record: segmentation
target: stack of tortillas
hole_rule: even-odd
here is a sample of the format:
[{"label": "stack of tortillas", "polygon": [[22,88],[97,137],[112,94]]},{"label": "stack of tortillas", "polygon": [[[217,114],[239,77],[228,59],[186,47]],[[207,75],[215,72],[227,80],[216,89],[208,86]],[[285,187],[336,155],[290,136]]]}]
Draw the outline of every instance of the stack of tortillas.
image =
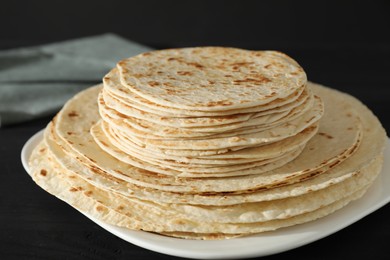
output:
[{"label": "stack of tortillas", "polygon": [[132,229],[149,231],[171,236],[193,239],[221,239],[273,230],[314,220],[336,211],[364,194],[381,170],[386,134],[377,118],[363,105],[353,97],[307,81],[304,70],[291,58],[281,53],[272,51],[254,51],[217,47],[202,47],[149,52],[123,60],[104,77],[102,85],[92,87],[80,93],[70,100],[46,128],[44,141],[35,149],[30,159],[32,176],[38,185],[83,212],[108,223]]}]

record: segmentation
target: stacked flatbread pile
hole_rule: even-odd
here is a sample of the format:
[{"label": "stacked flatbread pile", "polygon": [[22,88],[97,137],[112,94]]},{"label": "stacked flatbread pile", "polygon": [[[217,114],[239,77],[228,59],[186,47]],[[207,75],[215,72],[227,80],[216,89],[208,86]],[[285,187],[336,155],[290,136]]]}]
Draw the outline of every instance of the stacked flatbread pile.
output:
[{"label": "stacked flatbread pile", "polygon": [[122,61],[104,77],[103,84],[83,91],[70,100],[46,128],[44,141],[35,149],[30,159],[32,176],[38,185],[83,212],[108,223],[132,229],[149,231],[171,236],[193,239],[221,239],[273,230],[314,220],[336,211],[364,194],[381,170],[386,135],[379,121],[365,106],[351,96],[308,82],[304,71],[295,61],[282,53],[270,51],[249,51],[230,48],[205,47],[157,51],[142,54]]}]

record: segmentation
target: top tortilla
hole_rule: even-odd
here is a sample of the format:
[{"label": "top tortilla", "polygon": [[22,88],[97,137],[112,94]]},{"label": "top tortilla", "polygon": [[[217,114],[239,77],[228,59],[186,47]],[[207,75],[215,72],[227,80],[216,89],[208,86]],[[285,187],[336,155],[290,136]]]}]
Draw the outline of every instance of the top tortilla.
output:
[{"label": "top tortilla", "polygon": [[284,54],[273,51],[250,51],[233,48],[213,47],[200,47],[196,48],[172,49],[145,53],[120,61],[117,65],[120,75],[121,83],[134,93],[149,101],[161,105],[185,110],[220,111],[257,106],[268,103],[276,99],[285,97],[293,93],[306,84],[307,79],[304,71],[296,61]]}]

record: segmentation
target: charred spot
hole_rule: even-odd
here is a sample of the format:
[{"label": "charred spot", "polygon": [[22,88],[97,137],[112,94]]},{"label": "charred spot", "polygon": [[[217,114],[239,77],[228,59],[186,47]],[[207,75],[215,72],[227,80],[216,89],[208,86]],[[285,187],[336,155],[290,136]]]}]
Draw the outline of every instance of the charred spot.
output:
[{"label": "charred spot", "polygon": [[98,206],[97,205],[96,210],[100,212],[103,211],[104,211],[104,207],[102,206]]},{"label": "charred spot", "polygon": [[165,92],[170,95],[176,95],[174,94],[178,93],[178,91],[171,89],[166,89]]},{"label": "charred spot", "polygon": [[177,74],[184,76],[189,76],[193,75],[193,73],[189,71],[178,71]]},{"label": "charred spot", "polygon": [[96,173],[100,173],[101,172],[99,168],[95,166],[90,166],[91,171],[95,172]]},{"label": "charred spot", "polygon": [[197,68],[200,69],[204,68],[204,66],[198,63],[194,62],[188,62],[190,63],[186,63],[189,65]]},{"label": "charred spot", "polygon": [[94,193],[93,192],[89,190],[87,191],[85,191],[84,194],[89,197],[90,196]]},{"label": "charred spot", "polygon": [[153,81],[149,81],[148,84],[153,87],[156,86],[162,85],[159,83],[161,82]]},{"label": "charred spot", "polygon": [[76,192],[79,190],[75,187],[72,187],[68,190],[72,192]]},{"label": "charred spot", "polygon": [[247,78],[240,80],[235,80],[232,82],[237,83],[256,83],[258,84],[270,82],[271,80],[264,76],[259,75],[255,78]]},{"label": "charred spot", "polygon": [[233,104],[233,102],[226,100],[222,100],[220,101],[211,101],[206,104],[208,107],[219,106],[229,106]]},{"label": "charred spot", "polygon": [[180,225],[184,225],[185,223],[183,220],[179,219],[172,221],[176,224]]},{"label": "charred spot", "polygon": [[79,115],[77,112],[73,111],[72,111],[68,113],[68,117],[78,117]]},{"label": "charred spot", "polygon": [[328,134],[323,132],[319,132],[318,134],[325,137],[329,139],[333,139],[334,137]]},{"label": "charred spot", "polygon": [[254,64],[254,62],[238,62],[234,63],[230,64],[230,65],[235,67],[240,66],[246,66]]},{"label": "charred spot", "polygon": [[40,174],[40,175],[45,176],[47,175],[47,170],[43,169],[41,169]]},{"label": "charred spot", "polygon": [[334,167],[340,163],[341,162],[337,161],[329,165],[329,168],[333,168]]},{"label": "charred spot", "polygon": [[72,132],[67,132],[68,135],[72,135],[74,133]]},{"label": "charred spot", "polygon": [[115,172],[121,174],[122,175],[126,175],[121,171],[116,169],[115,171],[114,169]]}]

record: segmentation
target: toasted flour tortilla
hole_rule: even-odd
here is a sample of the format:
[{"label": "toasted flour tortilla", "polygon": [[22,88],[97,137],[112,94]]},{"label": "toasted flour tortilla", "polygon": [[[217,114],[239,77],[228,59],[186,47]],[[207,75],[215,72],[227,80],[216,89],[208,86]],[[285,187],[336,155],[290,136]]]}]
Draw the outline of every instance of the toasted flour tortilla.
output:
[{"label": "toasted flour tortilla", "polygon": [[[306,90],[306,84],[301,85],[296,91],[285,97],[275,99],[265,104],[252,107],[217,111],[207,110],[187,110],[170,107],[155,103],[140,96],[131,91],[121,83],[120,76],[117,68],[113,68],[103,79],[104,89],[111,95],[116,97],[125,104],[140,110],[146,112],[162,116],[163,117],[181,117],[185,118],[192,117],[209,117],[220,116],[224,118],[226,116],[235,115],[245,113],[261,113],[262,115],[276,112],[277,111],[284,111],[289,110],[298,105],[302,101],[297,101],[301,95],[306,95],[305,88]],[[293,104],[297,102],[297,104]]]},{"label": "toasted flour tortilla", "polygon": [[[118,130],[122,135],[131,140],[137,142],[137,141],[145,145],[153,146],[166,149],[180,149],[205,150],[220,149],[238,146],[252,146],[276,142],[297,134],[318,121],[322,117],[324,109],[321,99],[315,96],[314,107],[299,117],[271,128],[260,128],[260,130],[254,128],[247,132],[246,129],[234,131],[229,134],[224,134],[216,135],[204,138],[185,138],[167,139],[157,138],[152,134],[148,134],[140,131],[134,128],[125,128],[129,131]],[[182,135],[185,132],[180,131]]]},{"label": "toasted flour tortilla", "polygon": [[295,183],[325,172],[330,167],[334,167],[350,156],[356,151],[361,140],[361,126],[353,108],[341,103],[332,101],[332,97],[328,98],[329,108],[321,121],[319,133],[310,140],[299,157],[291,162],[275,170],[260,174],[228,178],[207,179],[187,178],[179,178],[156,173],[126,164],[110,156],[97,145],[89,132],[92,125],[96,123],[100,118],[97,110],[97,106],[92,97],[97,97],[100,88],[92,88],[75,97],[62,110],[54,121],[54,126],[58,135],[62,141],[69,144],[75,156],[83,156],[86,160],[86,166],[90,168],[96,167],[116,177],[136,185],[167,191],[189,193],[203,193],[226,192],[246,193],[250,190],[269,188]]},{"label": "toasted flour tortilla", "polygon": [[214,47],[174,49],[151,52],[139,55],[121,61],[116,65],[119,71],[121,83],[134,93],[149,101],[161,105],[185,110],[218,111],[252,107],[266,104],[278,98],[283,98],[293,93],[307,83],[306,75],[302,68],[293,59],[282,53],[271,51],[250,51],[232,48]]},{"label": "toasted flour tortilla", "polygon": [[[129,140],[125,140],[128,142],[122,142],[121,138],[116,134],[115,130],[111,128],[100,120],[96,125],[91,128],[91,132],[97,144],[105,151],[110,143],[114,145],[113,148],[117,148],[121,151],[112,151],[115,153],[124,153],[136,157],[145,161],[162,161],[167,165],[174,165],[179,167],[206,168],[221,166],[220,167],[233,165],[244,164],[254,162],[264,161],[271,159],[273,160],[279,158],[304,146],[316,133],[318,130],[318,125],[314,125],[306,129],[292,138],[296,142],[291,142],[291,140],[287,140],[281,144],[276,142],[269,145],[242,148],[237,151],[231,151],[224,154],[226,157],[215,157],[212,155],[208,157],[202,157],[178,156],[168,155],[164,153],[159,153],[139,146]],[[108,139],[108,141],[101,143],[97,137],[95,137],[95,127],[102,136],[101,139]],[[282,150],[281,145],[285,145]]]},{"label": "toasted flour tortilla", "polygon": [[[189,118],[167,117],[162,117],[143,111],[138,110],[134,113],[131,112],[135,109],[130,106],[119,106],[121,101],[117,100],[110,100],[109,104],[103,97],[104,89],[99,96],[99,110],[102,117],[108,117],[115,121],[123,127],[133,128],[156,135],[161,131],[164,138],[170,137],[174,138],[183,136],[173,135],[181,132],[186,134],[184,137],[191,134],[195,136],[206,136],[226,132],[230,133],[238,129],[263,128],[265,129],[291,120],[300,116],[307,111],[312,108],[314,99],[312,95],[308,95],[304,101],[297,100],[301,104],[293,103],[297,105],[289,110],[261,115],[260,113],[241,113],[224,117],[193,117]],[[199,124],[197,127],[192,124]]]},{"label": "toasted flour tortilla", "polygon": [[152,112],[150,108],[141,106],[142,110],[137,108],[137,104],[117,96],[109,91],[107,86],[101,93],[99,97],[99,102],[107,106],[107,109],[112,109],[126,116],[149,121],[156,124],[174,127],[186,127],[188,128],[201,127],[220,126],[230,124],[237,124],[245,122],[252,118],[263,117],[262,121],[270,120],[269,117],[274,117],[275,114],[283,115],[288,113],[293,109],[301,105],[309,99],[312,95],[309,88],[304,87],[301,94],[300,90],[296,93],[300,95],[297,95],[285,100],[289,102],[288,103],[274,107],[270,107],[271,103],[275,106],[276,101],[269,103],[266,107],[262,106],[257,108],[263,110],[259,112],[255,112],[243,113],[241,110],[234,114],[223,116],[207,116],[177,117],[172,114],[165,114],[164,116]]},{"label": "toasted flour tortilla", "polygon": [[44,140],[34,150],[30,159],[31,176],[39,186],[88,215],[111,224],[136,230],[143,230],[171,236],[195,239],[220,239],[252,234],[307,222],[328,215],[363,195],[381,171],[386,134],[378,119],[363,105],[353,97],[307,81],[305,73],[295,61],[283,54],[271,51],[258,52],[218,47],[205,47],[165,50],[142,54],[122,61],[104,77],[102,85],[89,88],[70,99],[45,129]]},{"label": "toasted flour tortilla", "polygon": [[172,163],[165,161],[154,160],[145,158],[136,154],[129,154],[125,153],[120,150],[120,142],[115,142],[115,145],[108,140],[100,124],[92,126],[91,134],[96,142],[103,151],[122,162],[145,170],[172,176],[201,178],[204,177],[224,177],[257,174],[269,171],[280,167],[296,158],[303,151],[303,146],[300,146],[296,149],[280,156],[276,158],[271,158],[263,160],[238,164],[234,161],[227,165],[200,165]]},{"label": "toasted flour tortilla", "polygon": [[[90,185],[77,176],[68,173],[57,166],[50,161],[48,156],[36,156],[37,153],[44,153],[44,146],[40,146],[35,150],[30,164],[34,180],[42,187],[80,210],[94,217],[112,224],[123,226],[133,229],[139,229],[156,232],[176,232],[207,233],[248,234],[262,232],[276,229],[282,227],[302,223],[313,220],[326,215],[345,205],[350,201],[360,197],[366,190],[369,185],[358,186],[356,181],[353,186],[348,186],[355,192],[345,193],[341,190],[334,192],[339,195],[340,199],[327,205],[320,202],[324,197],[320,197],[315,200],[303,200],[302,203],[310,205],[310,201],[320,206],[315,211],[307,211],[303,210],[304,213],[283,218],[272,218],[268,221],[235,223],[231,222],[226,223],[209,221],[211,220],[198,222],[193,216],[189,219],[179,211],[170,209],[160,205],[159,208],[155,208],[156,204],[149,202],[135,201],[106,191]],[[287,200],[281,200],[270,205],[277,212],[286,212],[283,208]],[[376,164],[377,167],[369,170],[371,176],[375,176],[380,171],[380,164]],[[265,213],[268,219],[272,211],[261,210],[261,204],[254,210]],[[250,214],[245,215],[251,219],[256,212],[245,211]],[[299,201],[300,197],[296,197],[291,200],[298,200],[293,202]],[[315,194],[310,194],[312,198],[319,196]],[[202,214],[202,219],[208,216],[206,214]],[[330,194],[323,192],[326,197]],[[367,182],[371,184],[373,178]],[[245,218],[242,214],[238,217]],[[298,210],[293,206],[293,210]],[[332,186],[333,189],[338,186]],[[214,214],[218,211],[213,211]]]},{"label": "toasted flour tortilla", "polygon": [[168,162],[189,163],[194,167],[198,164],[207,165],[226,165],[250,162],[280,157],[287,153],[297,149],[299,146],[303,146],[318,132],[319,124],[314,124],[296,135],[285,139],[279,142],[275,142],[268,145],[264,145],[252,147],[240,147],[236,150],[226,151],[225,153],[208,155],[208,156],[184,153],[180,155],[171,154],[172,150],[168,153],[165,149],[163,151],[147,149],[147,147],[140,146],[128,139],[123,143],[117,134],[115,130],[109,127],[103,129],[105,132],[105,137],[109,139],[111,143],[116,143],[115,145],[122,151],[130,155],[137,154],[147,158],[164,160]]}]

